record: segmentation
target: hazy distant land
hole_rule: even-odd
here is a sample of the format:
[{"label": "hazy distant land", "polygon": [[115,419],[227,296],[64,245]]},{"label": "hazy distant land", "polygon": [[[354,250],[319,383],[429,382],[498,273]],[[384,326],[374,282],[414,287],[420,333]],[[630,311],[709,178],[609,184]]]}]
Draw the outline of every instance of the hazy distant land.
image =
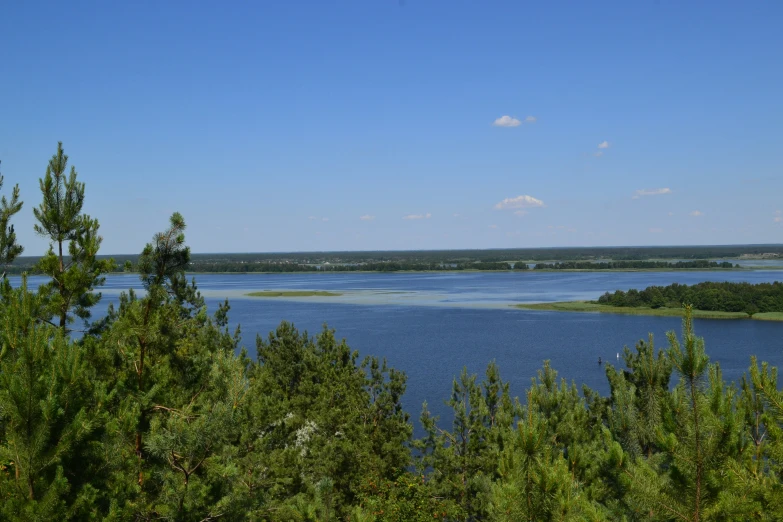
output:
[{"label": "hazy distant land", "polygon": [[[192,254],[188,269],[188,273],[201,273],[358,272],[500,271],[516,270],[599,271],[612,270],[635,271],[702,270],[741,270],[755,267],[754,260],[765,269],[783,268],[783,244],[754,245],[678,246],[632,247],[580,247],[459,250],[380,251],[256,253],[210,253]],[[34,273],[34,266],[40,258],[36,256],[23,256],[6,269],[9,274]],[[115,259],[117,272],[134,272],[138,255],[97,256]],[[732,266],[704,266],[704,263],[728,264]],[[738,261],[743,267],[735,266]]]}]

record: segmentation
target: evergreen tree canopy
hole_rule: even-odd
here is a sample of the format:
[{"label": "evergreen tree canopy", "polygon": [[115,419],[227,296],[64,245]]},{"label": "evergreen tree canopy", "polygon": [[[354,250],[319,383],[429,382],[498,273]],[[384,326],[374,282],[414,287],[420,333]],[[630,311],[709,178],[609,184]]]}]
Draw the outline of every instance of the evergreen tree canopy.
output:
[{"label": "evergreen tree canopy", "polygon": [[[0,265],[6,269],[23,251],[23,247],[17,243],[13,224],[11,224],[11,218],[22,209],[23,204],[19,199],[20,192],[18,184],[13,187],[10,201],[4,194],[0,200]],[[2,188],[4,178],[0,174],[0,188]],[[2,275],[5,278],[5,269]]]},{"label": "evergreen tree canopy", "polygon": [[[95,259],[101,241],[97,221],[81,214],[84,192],[74,169],[65,177],[67,159],[60,144],[41,183],[44,202],[35,210],[36,230],[53,243],[39,266],[53,279],[36,290],[0,279],[0,519],[12,521],[65,520],[207,521],[211,520],[396,522],[434,520],[467,521],[615,520],[634,521],[783,520],[783,393],[778,389],[777,370],[755,360],[738,387],[724,382],[719,365],[709,361],[703,339],[696,336],[691,307],[687,305],[681,335],[668,333],[668,350],[655,349],[652,337],[624,350],[624,368],[606,367],[611,393],[607,397],[565,381],[546,360],[519,403],[493,361],[482,380],[464,370],[454,381],[447,403],[452,413],[443,424],[422,405],[423,438],[412,441],[413,427],[401,404],[407,377],[374,356],[362,357],[326,326],[314,337],[286,322],[256,342],[256,361],[241,346],[240,330],[228,331],[230,305],[225,301],[210,315],[195,282],[184,277],[190,262],[183,216],[174,212],[167,228],[144,247],[137,264],[145,293],[129,291],[78,339],[70,338],[65,327],[75,317],[88,318],[104,274],[114,263]],[[0,255],[6,263],[21,252],[9,220],[22,208],[15,188],[10,200],[0,199]],[[669,299],[665,290],[647,292],[652,300]],[[648,299],[642,291],[622,295],[632,301]]]},{"label": "evergreen tree canopy", "polygon": [[[37,264],[36,269],[53,278],[46,286],[49,302],[49,311],[43,319],[55,318],[59,327],[64,330],[75,316],[86,321],[91,316],[90,309],[101,299],[101,294],[93,291],[97,287],[103,285],[105,279],[104,274],[114,269],[114,260],[97,260],[97,255],[103,238],[98,234],[99,225],[97,220],[82,214],[85,186],[78,181],[75,167],[71,166],[70,174],[66,177],[67,159],[61,141],[47,167],[45,176],[39,182],[43,199],[39,207],[32,210],[38,223],[34,225],[35,233],[50,240],[50,249]],[[66,242],[68,258],[63,254]]]}]

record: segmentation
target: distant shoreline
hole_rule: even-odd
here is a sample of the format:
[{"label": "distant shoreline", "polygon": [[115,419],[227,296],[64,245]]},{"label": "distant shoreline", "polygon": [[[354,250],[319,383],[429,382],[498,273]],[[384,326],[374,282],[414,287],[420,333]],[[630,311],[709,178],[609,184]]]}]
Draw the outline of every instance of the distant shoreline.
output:
[{"label": "distant shoreline", "polygon": [[[671,317],[681,317],[683,313],[683,308],[660,308],[654,309],[646,307],[619,307],[600,304],[588,301],[571,301],[565,302],[522,304],[512,305],[513,308],[528,310],[570,312],[610,313],[614,314]],[[751,316],[744,312],[730,312],[698,310],[693,309],[693,318],[745,320],[750,319],[772,321],[783,321],[783,313],[778,312],[758,313]]]},{"label": "distant shoreline", "polygon": [[[259,274],[274,274],[283,275],[287,274],[312,275],[344,273],[363,274],[434,274],[438,273],[451,274],[468,273],[472,274],[479,273],[558,273],[563,272],[572,273],[576,272],[595,273],[642,272],[678,273],[683,272],[736,272],[759,271],[783,271],[783,266],[748,266],[750,267],[726,268],[633,268],[611,269],[541,269],[511,270],[507,269],[497,270],[482,270],[474,269],[452,270],[399,270],[389,271],[367,270],[338,270],[314,271],[186,271],[186,276],[209,275],[236,275]],[[138,275],[138,272],[110,272],[105,275]],[[21,276],[22,273],[9,272],[7,276]],[[40,276],[45,274],[25,272],[29,276]]]},{"label": "distant shoreline", "polygon": [[[244,272],[224,271],[185,272],[189,275],[206,275],[229,274],[239,275],[248,274],[325,274],[344,273],[367,274],[392,274],[396,273],[413,274],[424,274],[447,273],[451,274],[466,273],[516,273],[520,274],[533,273],[585,272],[590,273],[629,272],[729,272],[783,270],[783,266],[763,267],[719,268],[681,268],[677,269],[667,268],[633,269],[538,269],[516,270],[477,270],[473,269],[455,270],[398,270],[392,271],[362,270],[339,270],[317,271],[248,271]],[[135,272],[122,272],[129,275]]]}]

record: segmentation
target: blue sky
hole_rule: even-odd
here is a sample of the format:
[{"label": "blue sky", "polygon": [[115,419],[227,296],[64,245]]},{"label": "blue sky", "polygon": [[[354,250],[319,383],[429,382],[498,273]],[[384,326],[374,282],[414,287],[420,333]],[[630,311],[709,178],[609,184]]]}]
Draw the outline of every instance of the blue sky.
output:
[{"label": "blue sky", "polygon": [[489,2],[405,0],[308,2],[5,2],[0,4],[0,158],[6,193],[18,182],[26,205],[15,226],[28,255],[43,254],[47,243],[33,234],[32,208],[40,203],[38,180],[60,140],[86,187],[85,211],[100,220],[104,254],[137,253],[176,209],[188,221],[188,241],[194,252],[235,252],[683,244],[780,243],[783,236],[783,2],[754,2]]}]

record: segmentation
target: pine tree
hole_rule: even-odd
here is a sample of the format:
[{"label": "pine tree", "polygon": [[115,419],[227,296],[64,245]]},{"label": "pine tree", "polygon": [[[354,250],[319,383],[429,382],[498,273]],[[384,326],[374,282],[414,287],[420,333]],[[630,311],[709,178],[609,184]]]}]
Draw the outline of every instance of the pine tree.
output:
[{"label": "pine tree", "polygon": [[[0,264],[4,269],[1,278],[5,278],[7,268],[23,251],[23,247],[16,242],[16,236],[13,225],[10,222],[11,218],[22,209],[23,204],[19,199],[19,189],[18,184],[13,187],[10,202],[4,195],[0,200]],[[4,178],[0,174],[0,188],[2,188]]]},{"label": "pine tree", "polygon": [[738,412],[734,388],[725,386],[718,365],[710,364],[704,349],[704,341],[694,334],[691,307],[686,305],[681,343],[672,331],[668,335],[670,345],[668,356],[681,381],[671,394],[671,408],[658,431],[657,445],[661,451],[648,458],[628,459],[625,475],[629,489],[628,503],[636,510],[648,513],[651,519],[692,521],[745,519],[753,516],[757,509],[753,501],[743,490],[745,486],[734,473],[728,473],[748,447],[748,438],[743,435],[742,413]]},{"label": "pine tree", "polygon": [[291,520],[305,512],[317,512],[320,521],[343,519],[358,503],[373,504],[368,488],[370,484],[391,484],[404,474],[411,458],[406,445],[411,433],[411,427],[399,401],[405,382],[404,375],[371,358],[359,364],[358,354],[326,328],[314,337],[299,332],[292,324],[284,322],[265,339],[257,338],[258,361],[250,366],[250,395],[255,399],[248,402],[241,443],[242,485],[248,516],[264,520]]},{"label": "pine tree", "polygon": [[200,374],[196,382],[189,382],[174,374],[169,386],[182,386],[182,391],[153,406],[153,414],[144,449],[157,465],[147,467],[156,470],[151,476],[155,483],[155,496],[150,498],[149,514],[159,518],[197,521],[236,516],[237,503],[232,483],[239,477],[232,446],[236,443],[241,417],[241,407],[248,397],[248,383],[242,363],[232,352],[220,350],[207,357],[208,345],[194,346],[201,360],[188,369],[190,379],[196,373]]},{"label": "pine tree", "polygon": [[756,357],[751,357],[750,376],[743,379],[744,400],[750,405],[746,409],[748,417],[746,423],[751,434],[753,452],[748,452],[748,464],[756,497],[760,500],[761,507],[760,511],[764,513],[767,520],[783,520],[783,484],[780,479],[783,475],[783,392],[779,390],[777,368],[771,367],[766,363],[759,364]]},{"label": "pine tree", "polygon": [[653,338],[651,334],[647,342],[641,340],[636,344],[634,353],[626,347],[624,351],[624,360],[629,370],[618,371],[608,364],[606,369],[613,400],[613,431],[623,444],[624,449],[635,456],[643,454],[649,458],[657,449],[657,432],[660,428],[665,414],[669,409],[669,383],[672,371],[672,362],[663,350],[655,350]]},{"label": "pine tree", "polygon": [[389,367],[386,360],[380,361],[375,357],[367,356],[361,366],[366,375],[365,388],[369,394],[368,412],[363,415],[363,422],[367,429],[371,443],[370,454],[379,457],[368,459],[365,474],[374,475],[379,479],[395,477],[404,471],[410,462],[410,454],[407,445],[413,432],[408,413],[403,410],[401,400],[406,388],[406,376],[403,372]]},{"label": "pine tree", "polygon": [[[105,282],[104,274],[111,271],[114,266],[113,260],[98,260],[96,256],[103,239],[98,233],[99,222],[82,213],[84,198],[84,184],[77,181],[77,171],[72,165],[70,173],[66,178],[68,157],[64,152],[60,141],[57,151],[50,160],[44,178],[38,180],[44,201],[33,211],[38,223],[34,225],[35,233],[50,240],[50,249],[37,264],[36,268],[53,279],[44,288],[49,292],[50,311],[45,320],[54,317],[58,326],[65,331],[67,324],[73,321],[73,315],[86,321],[91,316],[90,309],[101,299],[101,294],[93,290]],[[67,243],[67,260],[64,249]]]},{"label": "pine tree", "polygon": [[[121,346],[122,360],[117,362],[125,369],[132,369],[132,378],[123,385],[133,387],[135,418],[134,451],[138,459],[137,474],[138,484],[142,487],[144,480],[144,434],[149,428],[149,419],[157,394],[162,392],[156,382],[150,382],[151,365],[167,360],[173,352],[176,339],[177,329],[172,328],[187,312],[176,307],[175,294],[183,296],[182,283],[190,252],[184,241],[185,221],[179,213],[174,213],[170,219],[170,227],[165,231],[154,235],[153,242],[146,245],[139,259],[138,268],[143,286],[147,293],[144,297],[138,299],[134,291],[121,295],[118,314],[111,307],[109,313],[114,321],[111,330],[106,334]],[[193,294],[193,308],[204,306],[200,296]]]},{"label": "pine tree", "polygon": [[0,359],[0,465],[0,517],[4,520],[54,520],[81,519],[92,510],[93,489],[83,479],[79,458],[81,446],[96,428],[96,412],[91,406],[92,392],[86,364],[79,346],[65,337],[61,330],[39,323],[35,314],[44,306],[39,295],[29,292],[24,277],[21,287],[5,294],[0,311],[2,352]]},{"label": "pine tree", "polygon": [[458,379],[454,379],[451,397],[447,404],[452,410],[454,415],[450,431],[437,427],[437,418],[431,416],[425,402],[420,420],[426,433],[425,438],[414,442],[420,453],[418,465],[421,472],[431,468],[430,486],[435,496],[448,499],[457,505],[463,517],[468,520],[485,516],[487,510],[491,484],[497,475],[498,453],[505,445],[512,425],[519,412],[519,406],[510,400],[508,384],[501,381],[497,364],[493,362],[488,365],[485,379],[481,384],[476,381],[476,375],[469,375],[465,368]]},{"label": "pine tree", "polygon": [[549,421],[538,412],[531,392],[529,392],[526,410],[518,423],[515,435],[499,456],[499,479],[493,484],[489,510],[492,520],[503,521],[568,521],[603,520],[600,511],[590,501],[571,471],[569,464],[559,449],[554,430],[547,426]]},{"label": "pine tree", "polygon": [[552,442],[553,450],[564,458],[572,478],[582,485],[582,495],[587,502],[604,501],[612,497],[615,491],[608,487],[604,479],[607,444],[607,435],[603,427],[603,419],[596,417],[596,413],[588,410],[588,397],[594,401],[593,393],[584,386],[582,398],[574,382],[569,386],[564,378],[558,379],[558,374],[546,360],[544,366],[533,381],[528,396],[529,403],[540,416],[545,419],[549,438]]},{"label": "pine tree", "polygon": [[[185,233],[186,225],[184,219],[180,213],[174,212],[170,218],[170,227],[165,231],[154,235],[153,241],[145,246],[138,260],[136,267],[145,290],[158,294],[164,292],[174,296],[181,300],[185,295],[186,282],[184,272],[190,260],[190,249],[185,243]],[[164,295],[155,295],[155,302],[164,299]]]},{"label": "pine tree", "polygon": [[227,328],[228,304],[220,306],[213,317],[207,315],[204,301],[194,283],[189,285],[185,281],[184,270],[189,260],[189,250],[184,241],[185,222],[181,215],[174,213],[167,230],[155,235],[139,257],[140,277],[147,294],[139,298],[134,292],[121,295],[119,310],[110,310],[110,319],[102,338],[103,358],[101,364],[107,368],[106,399],[113,416],[107,428],[105,459],[102,466],[105,475],[106,515],[110,520],[149,519],[199,520],[219,517],[232,519],[237,502],[233,485],[237,466],[233,459],[248,384],[245,373],[246,361],[235,356],[239,334],[230,335]]}]

